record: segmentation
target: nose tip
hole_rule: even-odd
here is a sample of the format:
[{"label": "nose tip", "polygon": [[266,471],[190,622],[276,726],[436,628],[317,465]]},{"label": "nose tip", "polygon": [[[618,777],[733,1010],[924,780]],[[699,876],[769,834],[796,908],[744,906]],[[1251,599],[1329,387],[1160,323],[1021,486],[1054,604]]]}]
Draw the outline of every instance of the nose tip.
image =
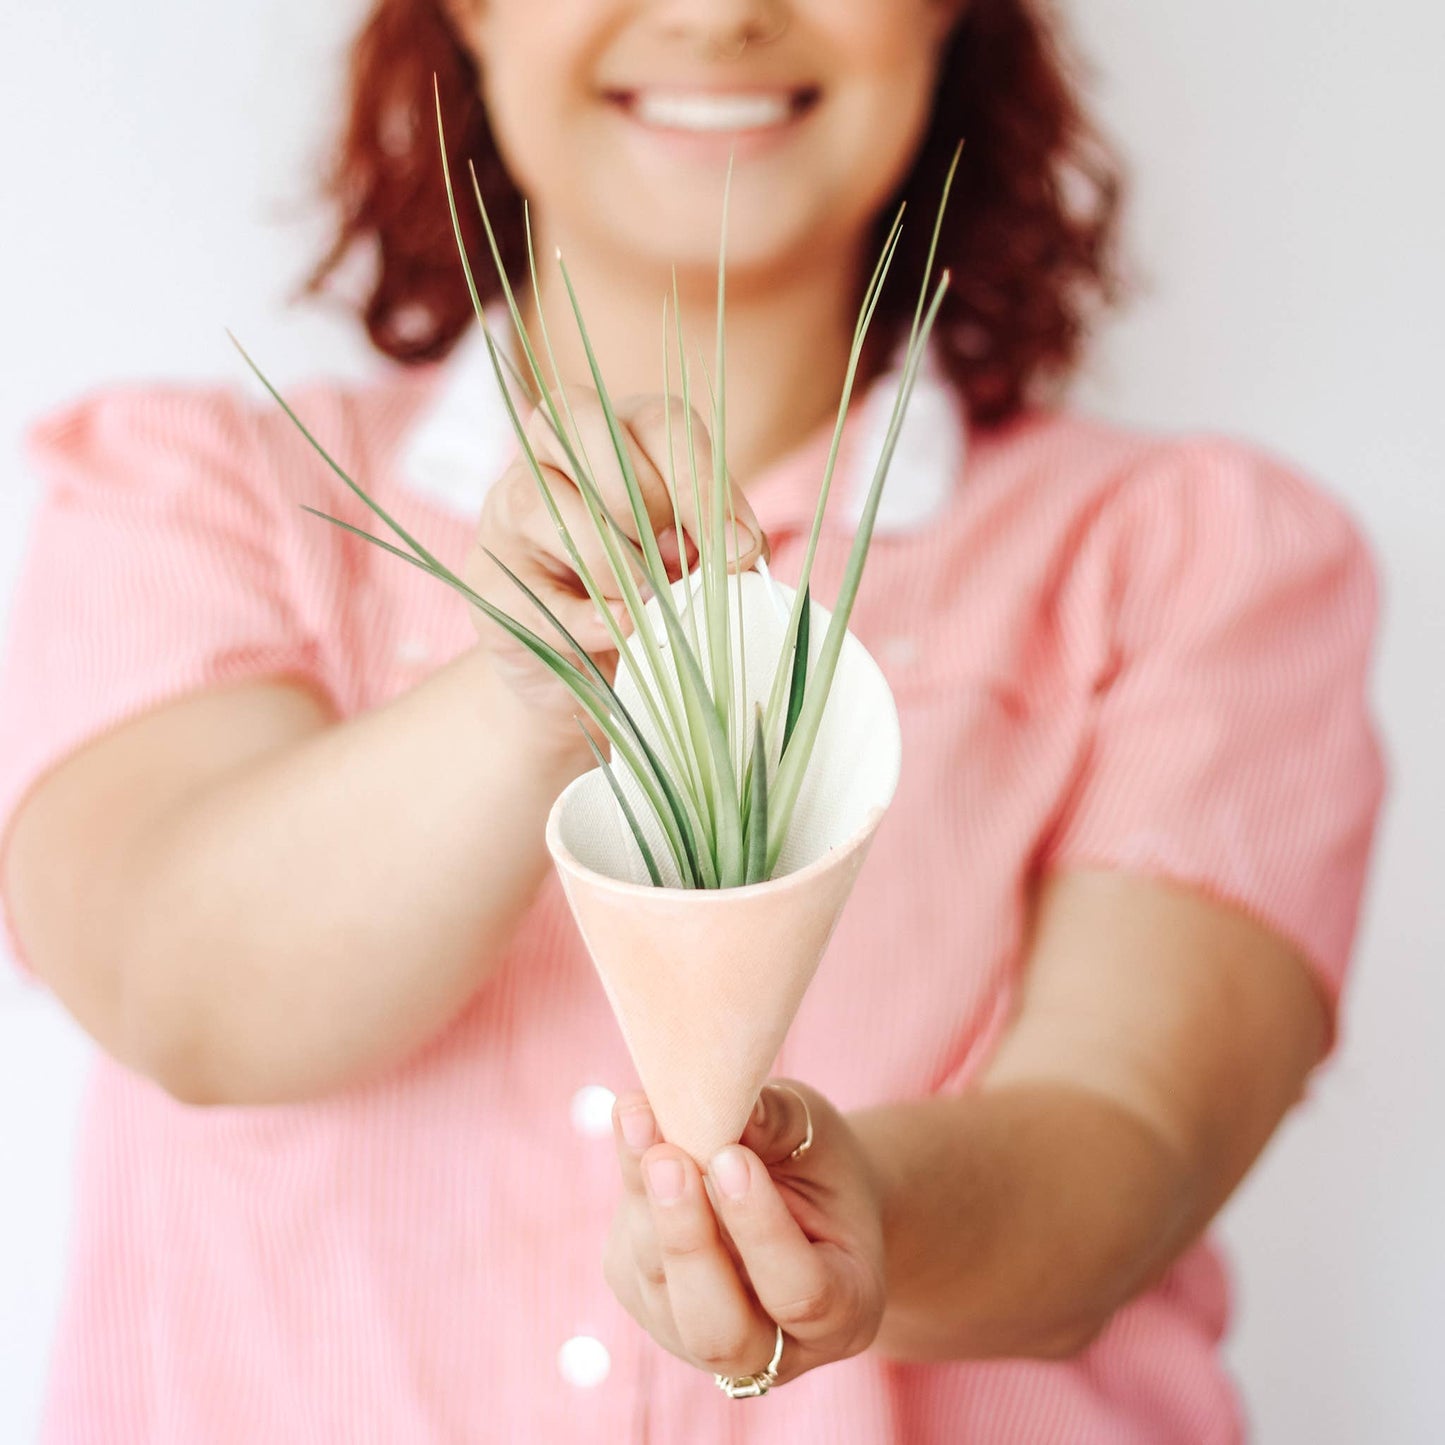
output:
[{"label": "nose tip", "polygon": [[709,3],[670,3],[659,6],[664,34],[694,42],[707,55],[714,58],[738,58],[749,44],[765,44],[779,37],[789,24],[785,7],[774,0],[713,0]]}]

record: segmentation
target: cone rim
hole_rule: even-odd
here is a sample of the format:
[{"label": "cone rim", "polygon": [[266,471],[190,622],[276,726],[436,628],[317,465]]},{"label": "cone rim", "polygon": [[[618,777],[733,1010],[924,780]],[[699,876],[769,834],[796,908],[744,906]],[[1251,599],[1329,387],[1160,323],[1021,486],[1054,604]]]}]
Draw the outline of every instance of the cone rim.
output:
[{"label": "cone rim", "polygon": [[756,883],[720,888],[688,888],[637,883],[614,878],[581,862],[561,839],[561,813],[571,792],[602,772],[594,767],[573,779],[554,801],[548,815],[545,831],[546,843],[555,863],[580,879],[628,897],[653,899],[737,899],[754,897],[765,891],[806,882],[827,872],[852,852],[868,844],[887,810],[887,803],[873,805],[858,829],[808,864],[788,874]]}]

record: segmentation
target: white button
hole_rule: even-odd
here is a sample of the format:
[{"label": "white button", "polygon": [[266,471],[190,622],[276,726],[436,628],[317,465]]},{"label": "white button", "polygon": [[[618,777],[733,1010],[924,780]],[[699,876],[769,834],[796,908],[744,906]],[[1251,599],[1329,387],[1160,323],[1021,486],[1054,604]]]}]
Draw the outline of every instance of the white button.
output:
[{"label": "white button", "polygon": [[413,636],[404,638],[396,647],[395,658],[398,663],[405,666],[417,666],[425,663],[431,658],[431,650],[425,639]]},{"label": "white button", "polygon": [[601,1138],[611,1134],[611,1115],[615,1097],[614,1092],[600,1085],[586,1085],[575,1093],[571,1100],[570,1115],[573,1126],[581,1134],[588,1137]]},{"label": "white button", "polygon": [[590,1336],[576,1336],[565,1341],[558,1351],[557,1361],[559,1372],[568,1383],[579,1388],[591,1388],[603,1382],[609,1374],[611,1362],[609,1352],[599,1340]]}]

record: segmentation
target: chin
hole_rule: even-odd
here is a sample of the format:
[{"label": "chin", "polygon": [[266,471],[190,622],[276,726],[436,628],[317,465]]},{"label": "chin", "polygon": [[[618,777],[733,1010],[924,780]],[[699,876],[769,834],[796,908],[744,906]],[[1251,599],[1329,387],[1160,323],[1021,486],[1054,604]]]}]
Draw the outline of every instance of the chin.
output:
[{"label": "chin", "polygon": [[[678,267],[679,285],[715,284],[721,238],[721,182],[715,211],[705,217],[681,215],[671,208],[664,214],[649,212],[633,216],[625,227],[610,228],[616,245],[629,256],[654,260],[667,279],[672,265]],[[780,212],[775,206],[767,215],[746,204],[739,205],[735,189],[728,219],[726,273],[730,284],[789,270],[816,260],[818,229],[803,217]]]}]

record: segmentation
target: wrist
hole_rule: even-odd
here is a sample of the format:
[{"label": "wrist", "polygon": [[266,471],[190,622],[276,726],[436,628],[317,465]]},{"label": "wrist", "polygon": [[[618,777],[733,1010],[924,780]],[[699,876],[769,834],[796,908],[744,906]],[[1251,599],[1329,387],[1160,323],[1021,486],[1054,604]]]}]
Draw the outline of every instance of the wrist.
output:
[{"label": "wrist", "polygon": [[528,776],[546,785],[553,796],[595,763],[576,719],[564,708],[542,706],[523,697],[499,675],[494,656],[486,646],[477,643],[456,661],[466,673],[480,736],[486,737],[489,749]]},{"label": "wrist", "polygon": [[906,1299],[910,1292],[910,1281],[919,1266],[914,1229],[918,1188],[927,1183],[909,1163],[917,1121],[912,1108],[903,1102],[865,1108],[845,1116],[856,1138],[875,1201],[884,1248],[884,1270],[890,1310]]}]

